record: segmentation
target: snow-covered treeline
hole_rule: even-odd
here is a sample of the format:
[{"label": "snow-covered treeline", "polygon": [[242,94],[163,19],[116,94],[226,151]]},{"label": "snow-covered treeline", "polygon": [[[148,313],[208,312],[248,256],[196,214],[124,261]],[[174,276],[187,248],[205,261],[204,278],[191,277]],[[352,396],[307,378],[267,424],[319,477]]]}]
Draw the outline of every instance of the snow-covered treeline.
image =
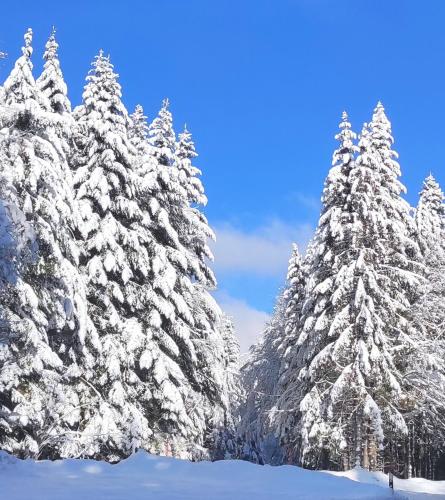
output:
[{"label": "snow-covered treeline", "polygon": [[373,470],[392,470],[401,475],[434,478],[444,467],[445,431],[445,215],[444,194],[431,174],[425,181],[416,210],[403,199],[405,189],[399,180],[400,169],[394,149],[390,123],[380,102],[357,138],[344,112],[337,137],[339,144],[323,189],[322,210],[316,232],[303,259],[294,248],[284,290],[279,297],[273,317],[258,345],[254,346],[241,373],[249,395],[243,406],[240,432],[250,446],[250,457],[262,461],[299,464],[306,467],[345,470],[357,465]]},{"label": "snow-covered treeline", "polygon": [[0,448],[25,458],[89,457],[115,461],[142,447],[149,452],[193,458],[208,457],[225,451],[221,436],[234,434],[230,394],[240,394],[237,377],[238,349],[231,324],[208,292],[217,284],[208,263],[213,257],[206,241],[214,235],[199,207],[207,203],[198,169],[193,164],[197,154],[188,129],[176,136],[167,99],[153,121],[148,124],[141,105],[130,116],[121,100],[121,89],[109,57],[101,51],[95,58],[86,80],[82,103],[72,111],[58,57],[58,45],[53,31],[46,45],[43,73],[35,80],[32,70],[32,30],[27,31],[22,53],[0,90]]}]

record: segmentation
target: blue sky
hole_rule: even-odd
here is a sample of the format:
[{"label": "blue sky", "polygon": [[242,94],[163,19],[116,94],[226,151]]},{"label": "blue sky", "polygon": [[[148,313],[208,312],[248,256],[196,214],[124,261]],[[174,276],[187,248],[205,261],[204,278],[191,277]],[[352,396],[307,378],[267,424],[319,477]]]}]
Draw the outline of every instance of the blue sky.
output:
[{"label": "blue sky", "polygon": [[35,31],[35,70],[40,71],[43,45],[53,24],[57,27],[61,61],[73,103],[78,104],[90,61],[101,47],[110,54],[123,86],[124,100],[130,110],[140,102],[152,119],[164,97],[169,96],[178,131],[185,121],[193,133],[200,155],[197,163],[201,168],[209,202],[206,213],[218,236],[215,267],[220,285],[218,298],[236,318],[244,348],[253,339],[273,306],[273,301],[284,275],[292,239],[304,245],[317,221],[322,183],[330,165],[336,131],[342,109],[348,110],[354,129],[358,132],[379,99],[383,101],[391,121],[410,203],[415,203],[421,183],[430,170],[445,186],[445,2],[398,0],[204,0],[84,1],[12,1],[0,21],[0,49],[9,52],[9,60],[0,64],[0,77],[3,81],[19,52],[24,31],[29,25]]}]

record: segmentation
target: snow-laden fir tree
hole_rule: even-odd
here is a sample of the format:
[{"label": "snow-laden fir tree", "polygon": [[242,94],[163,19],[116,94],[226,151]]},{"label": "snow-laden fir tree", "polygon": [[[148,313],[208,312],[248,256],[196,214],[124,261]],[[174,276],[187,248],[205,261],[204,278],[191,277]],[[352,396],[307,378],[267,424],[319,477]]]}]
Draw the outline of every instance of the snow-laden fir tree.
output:
[{"label": "snow-laden fir tree", "polygon": [[239,432],[246,444],[244,453],[240,453],[240,457],[267,463],[280,463],[283,459],[282,451],[276,438],[273,423],[278,394],[278,383],[282,372],[288,370],[288,355],[296,341],[299,329],[299,318],[304,296],[305,279],[303,262],[297,246],[293,243],[284,290],[278,296],[272,317],[267,325],[259,342],[252,347],[248,358],[241,371],[246,397],[241,407],[241,422],[239,428]]},{"label": "snow-laden fir tree", "polygon": [[67,95],[67,86],[63,77],[58,56],[58,44],[55,37],[55,29],[54,27],[45,47],[44,58],[44,68],[41,75],[36,81],[38,87],[43,95],[45,95],[49,102],[52,110],[56,113],[63,115],[71,112],[71,105]]},{"label": "snow-laden fir tree", "polygon": [[258,343],[251,347],[247,361],[241,368],[241,376],[245,397],[240,409],[241,417],[238,432],[244,444],[244,448],[240,452],[239,458],[256,462],[277,464],[282,462],[281,452],[271,424],[271,410],[276,405],[277,393],[276,388],[280,373],[283,352],[282,347],[285,336],[285,314],[287,305],[284,296],[286,292],[282,291],[277,298],[272,316],[265,328]]},{"label": "snow-laden fir tree", "polygon": [[435,253],[441,254],[445,244],[444,238],[445,224],[445,219],[444,194],[440,186],[431,173],[424,181],[415,215],[415,219],[419,244],[423,254],[427,259],[432,258]]},{"label": "snow-laden fir tree", "polygon": [[215,428],[219,428],[227,417],[227,401],[223,396],[226,392],[224,385],[224,346],[220,331],[221,311],[208,292],[217,283],[208,263],[213,257],[206,241],[215,237],[198,205],[207,203],[199,176],[200,171],[192,165],[192,160],[197,156],[189,132],[182,133],[178,142],[175,141],[172,115],[168,108],[170,104],[165,100],[159,113],[148,128],[148,139],[151,157],[155,159],[160,189],[154,197],[158,203],[151,202],[149,209],[153,224],[153,233],[156,239],[167,251],[168,259],[176,270],[178,277],[175,289],[184,300],[191,313],[189,317],[183,316],[190,333],[190,338],[197,360],[188,366],[197,382],[195,397],[201,400],[194,421],[203,436],[213,435]]},{"label": "snow-laden fir tree", "polygon": [[[301,314],[305,299],[305,291],[307,278],[306,273],[306,261],[310,253],[309,249],[305,261],[300,254],[297,245],[294,244],[289,262],[287,276],[287,285],[283,294],[284,316],[284,329],[279,350],[281,361],[280,366],[280,370],[275,390],[275,397],[269,420],[273,422],[271,425],[272,429],[277,418],[275,413],[279,400],[282,407],[286,404],[286,408],[290,408],[298,404],[300,396],[299,391],[295,388],[300,384],[296,378],[298,371],[295,365],[296,360],[295,351],[301,328]],[[292,427],[294,424],[294,413],[287,410],[280,417],[284,424],[285,421],[287,426]],[[294,460],[289,455],[290,451],[289,446],[280,453],[286,462],[291,462]],[[282,385],[290,386],[290,390],[286,390],[282,393]],[[294,383],[290,383],[289,377],[295,379]],[[283,452],[285,452],[288,456],[284,457]]]},{"label": "snow-laden fir tree", "polygon": [[291,257],[289,261],[287,276],[287,286],[284,293],[284,300],[286,305],[285,316],[285,338],[283,342],[283,355],[285,358],[295,344],[298,338],[300,326],[300,318],[304,300],[305,300],[305,287],[306,281],[305,268],[302,256],[300,255],[297,244],[293,244],[292,253]]},{"label": "snow-laden fir tree", "polygon": [[445,434],[445,423],[442,418],[445,413],[445,242],[445,214],[444,195],[439,185],[431,174],[424,181],[415,216],[418,241],[423,255],[423,278],[420,296],[413,309],[415,335],[409,358],[409,372],[407,377],[412,393],[410,397],[413,406],[409,419],[409,440],[407,448],[408,475],[435,478],[437,460],[440,454],[444,452]]},{"label": "snow-laden fir tree", "polygon": [[[28,29],[21,55],[4,85],[4,101],[6,108],[3,117],[0,139],[2,199],[3,215],[16,231],[12,233],[25,243],[24,252],[19,249],[15,271],[1,284],[0,303],[2,321],[6,339],[1,345],[0,362],[0,439],[2,448],[22,456],[61,456],[65,455],[67,438],[77,423],[78,396],[66,373],[62,359],[66,358],[75,363],[77,351],[81,351],[86,332],[85,304],[82,281],[77,271],[78,249],[71,232],[73,202],[69,171],[63,147],[49,103],[36,84],[32,74],[32,31]],[[19,254],[27,256],[23,262]]]},{"label": "snow-laden fir tree", "polygon": [[[168,101],[164,101],[162,108],[147,130],[142,108],[138,106],[132,117],[133,125],[130,135],[139,152],[140,175],[144,180],[145,191],[141,195],[141,202],[146,208],[151,220],[151,230],[154,238],[166,251],[167,259],[176,271],[175,296],[182,299],[187,308],[181,308],[181,304],[177,305],[177,318],[178,328],[187,328],[191,359],[186,364],[184,368],[194,380],[190,400],[195,411],[189,413],[198,434],[194,441],[201,444],[210,439],[229,417],[230,408],[225,379],[226,354],[220,326],[222,319],[220,309],[207,291],[217,283],[206,261],[212,258],[206,239],[214,235],[196,204],[206,202],[201,182],[193,179],[200,171],[191,165],[191,159],[197,157],[189,133],[181,146],[175,142],[172,116],[168,108]],[[191,187],[192,183],[201,195],[198,199]]]},{"label": "snow-laden fir tree", "polygon": [[[121,89],[109,58],[101,51],[92,64],[84,91],[82,105],[74,111],[78,130],[78,154],[74,161],[76,194],[80,215],[77,234],[82,246],[81,264],[87,278],[89,315],[100,337],[100,350],[85,391],[84,430],[84,454],[112,459],[128,455],[137,447],[149,447],[149,443],[164,421],[188,418],[180,404],[181,396],[176,386],[182,384],[183,376],[180,370],[166,355],[172,348],[168,330],[175,311],[169,299],[176,279],[175,271],[166,264],[165,251],[154,243],[149,230],[150,219],[138,199],[137,153],[129,138],[130,120],[121,99]],[[87,405],[88,400],[92,400],[95,404]]]},{"label": "snow-laden fir tree", "polygon": [[[404,441],[408,430],[403,415],[407,401],[402,379],[406,370],[404,357],[410,342],[409,307],[419,282],[417,270],[418,246],[412,238],[414,230],[408,204],[400,197],[404,189],[398,179],[400,171],[392,145],[391,127],[380,102],[369,125],[365,125],[360,140],[360,154],[354,162],[354,136],[344,114],[339,136],[340,147],[334,154],[333,166],[327,179],[323,196],[323,208],[313,244],[314,248],[302,317],[302,328],[294,354],[298,375],[283,384],[282,391],[299,390],[301,398],[298,406],[279,404],[278,425],[284,444],[299,453],[297,462],[308,466],[348,468],[357,464],[374,469],[382,466],[385,442],[388,449]],[[291,429],[286,425],[288,412],[294,413],[297,424]]]},{"label": "snow-laden fir tree", "polygon": [[[340,247],[338,253],[342,251],[344,232],[341,224],[346,222],[344,214],[350,189],[349,184],[349,176],[357,149],[355,144],[356,134],[352,131],[346,112],[343,112],[340,130],[336,137],[340,144],[333,156],[333,165],[326,180],[322,199],[323,209],[314,240],[310,246],[311,250],[307,257],[307,290],[300,301],[297,324],[293,326],[290,322],[291,333],[298,338],[287,348],[285,365],[280,381],[280,396],[277,403],[276,423],[285,449],[286,459],[290,462],[305,463],[304,457],[313,444],[309,442],[309,432],[314,436],[319,430],[317,420],[321,411],[321,403],[316,384],[312,389],[305,371],[309,361],[323,345],[323,337],[329,336],[319,328],[314,329],[313,313],[321,314],[328,302],[324,295],[331,293],[330,285],[324,286],[323,281],[329,277],[333,278],[338,270],[334,266],[337,260],[333,250],[334,246]],[[306,405],[310,411],[300,411],[300,405]],[[318,437],[315,447],[322,444]]]},{"label": "snow-laden fir tree", "polygon": [[233,323],[230,317],[223,313],[220,318],[219,331],[224,350],[223,363],[224,377],[222,398],[226,409],[224,419],[218,422],[213,434],[210,438],[208,446],[211,451],[211,456],[212,460],[217,460],[233,458],[238,458],[242,453],[244,445],[243,441],[237,433],[240,419],[240,407],[244,399],[244,392],[241,382],[239,369],[240,361],[240,348],[239,343],[235,335],[235,331]]}]

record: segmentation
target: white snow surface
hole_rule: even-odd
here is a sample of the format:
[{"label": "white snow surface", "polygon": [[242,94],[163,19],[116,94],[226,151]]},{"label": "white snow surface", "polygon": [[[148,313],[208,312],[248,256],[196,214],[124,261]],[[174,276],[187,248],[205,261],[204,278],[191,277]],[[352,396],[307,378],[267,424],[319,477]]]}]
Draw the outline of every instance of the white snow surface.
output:
[{"label": "white snow surface", "polygon": [[292,466],[262,466],[235,460],[195,463],[183,460],[156,456],[141,451],[116,465],[91,460],[69,459],[54,462],[48,461],[20,460],[0,451],[0,499],[5,500],[101,500],[144,500],[148,499],[165,500],[243,500],[247,499],[264,500],[378,500],[382,499],[431,500],[445,499],[445,481],[435,482],[421,479],[395,480],[396,490],[404,490],[392,495],[387,486],[387,476],[382,473],[372,473],[359,469],[341,473],[315,472]]}]

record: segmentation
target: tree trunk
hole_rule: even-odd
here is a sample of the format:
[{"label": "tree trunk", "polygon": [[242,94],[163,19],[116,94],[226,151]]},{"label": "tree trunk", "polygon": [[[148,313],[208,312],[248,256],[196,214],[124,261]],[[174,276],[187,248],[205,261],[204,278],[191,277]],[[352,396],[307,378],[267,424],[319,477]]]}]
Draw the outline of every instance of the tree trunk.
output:
[{"label": "tree trunk", "polygon": [[357,467],[361,467],[362,465],[362,425],[361,416],[357,412],[356,416],[355,435],[355,466]]}]

